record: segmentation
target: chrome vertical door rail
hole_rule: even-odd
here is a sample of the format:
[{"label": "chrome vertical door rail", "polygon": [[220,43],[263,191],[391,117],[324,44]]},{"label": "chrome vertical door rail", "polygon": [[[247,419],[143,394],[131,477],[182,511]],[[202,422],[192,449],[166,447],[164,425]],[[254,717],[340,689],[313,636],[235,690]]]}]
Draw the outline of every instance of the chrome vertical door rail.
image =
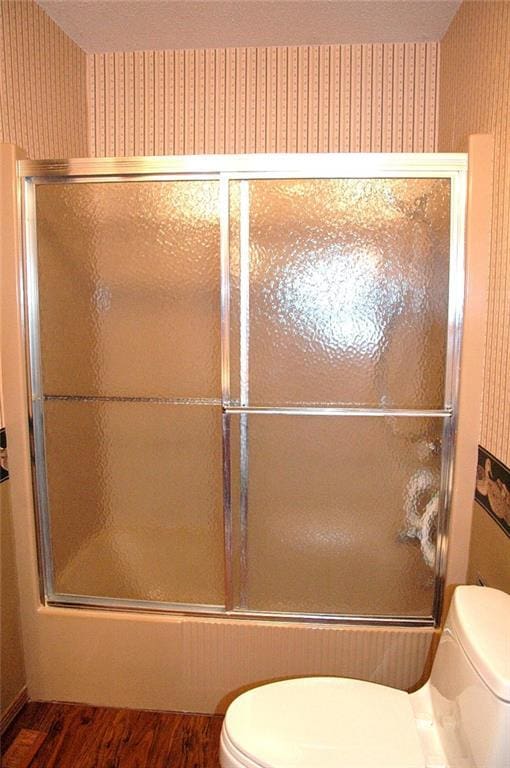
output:
[{"label": "chrome vertical door rail", "polygon": [[39,317],[39,296],[37,270],[36,190],[35,184],[29,179],[23,179],[23,201],[22,210],[25,224],[22,228],[24,259],[23,272],[25,287],[25,323],[28,333],[27,339],[28,397],[29,424],[32,459],[32,470],[34,493],[34,505],[37,512],[37,541],[40,563],[40,590],[42,599],[50,599],[54,593],[54,561],[50,529],[46,461],[42,375]]},{"label": "chrome vertical door rail", "polygon": [[249,219],[250,210],[249,182],[244,180],[240,182],[240,274],[239,278],[240,286],[240,396],[241,406],[245,407],[249,405],[249,350],[250,318],[250,242]]},{"label": "chrome vertical door rail", "polygon": [[[250,242],[249,219],[250,211],[249,182],[243,179],[240,183],[240,274],[239,278],[240,286],[240,403],[242,408],[249,407],[249,374],[250,310]],[[240,583],[239,608],[244,609],[248,607],[247,583],[248,573],[248,558],[247,554],[248,534],[248,502],[249,464],[249,435],[248,416],[245,412],[241,412],[240,419],[240,551]]]},{"label": "chrome vertical door rail", "polygon": [[231,498],[231,468],[230,415],[224,411],[229,404],[231,396],[230,389],[230,260],[229,229],[230,225],[229,208],[229,184],[227,176],[221,175],[219,192],[220,198],[220,235],[221,303],[220,312],[221,334],[221,390],[223,410],[222,419],[223,492],[224,532],[225,603],[226,611],[232,610],[234,606],[233,573],[232,509]]},{"label": "chrome vertical door rail", "polygon": [[448,333],[446,359],[444,404],[451,412],[451,418],[445,420],[443,428],[442,449],[441,482],[439,496],[436,549],[434,606],[433,613],[436,624],[440,622],[443,604],[447,557],[449,541],[448,531],[449,525],[449,513],[453,490],[453,480],[457,426],[457,409],[460,377],[461,344],[464,307],[465,269],[464,239],[467,191],[466,173],[455,173],[451,175],[450,190],[450,252],[448,306]]}]

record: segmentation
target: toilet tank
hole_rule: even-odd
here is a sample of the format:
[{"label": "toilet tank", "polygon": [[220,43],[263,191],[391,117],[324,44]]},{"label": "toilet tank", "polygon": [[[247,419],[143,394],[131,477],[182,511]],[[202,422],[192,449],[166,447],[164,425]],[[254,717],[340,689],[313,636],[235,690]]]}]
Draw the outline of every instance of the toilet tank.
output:
[{"label": "toilet tank", "polygon": [[425,687],[431,706],[433,719],[438,730],[448,765],[478,768],[508,768],[510,764],[510,595],[488,587],[458,586],[455,592],[434,662],[430,679]]}]

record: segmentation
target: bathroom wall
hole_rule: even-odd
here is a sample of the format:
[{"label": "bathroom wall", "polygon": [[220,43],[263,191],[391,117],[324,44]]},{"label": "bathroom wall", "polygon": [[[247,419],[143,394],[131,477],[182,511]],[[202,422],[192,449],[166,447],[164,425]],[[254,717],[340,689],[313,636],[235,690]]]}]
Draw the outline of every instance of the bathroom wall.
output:
[{"label": "bathroom wall", "polygon": [[[69,157],[87,155],[86,66],[86,56],[32,0],[1,0],[0,5],[0,142],[14,143],[32,158]],[[6,724],[23,698],[26,682],[20,621],[20,610],[16,567],[13,512],[10,489],[11,481],[5,479],[0,485],[1,507],[1,543],[2,579],[0,611],[1,615],[1,648],[2,668],[0,692],[1,724]],[[4,372],[12,363],[10,356],[3,354],[6,347],[2,344],[2,364]],[[12,332],[12,325],[5,323],[3,327]],[[15,509],[18,515],[24,510]]]},{"label": "bathroom wall", "polygon": [[438,65],[438,43],[394,44],[313,46],[166,51],[148,51],[96,54],[87,56],[91,155],[98,156],[263,152],[414,151],[435,151]]},{"label": "bathroom wall", "polygon": [[[5,395],[7,426],[12,436],[9,446],[13,486],[13,504],[19,574],[23,597],[22,606],[29,696],[43,700],[86,701],[92,704],[210,712],[223,710],[234,694],[261,681],[304,674],[335,674],[358,677],[406,689],[417,686],[428,664],[436,632],[431,628],[396,628],[252,621],[167,615],[68,609],[40,605],[30,470],[30,445],[26,417],[25,364],[19,308],[14,291],[6,292],[2,307],[6,325],[13,330],[5,340],[6,359],[12,362],[6,372]],[[11,147],[0,147],[1,176],[5,179],[5,224],[2,228],[4,286],[15,286],[19,260],[14,187],[16,157]],[[470,245],[468,228],[468,269],[477,285],[477,256]],[[476,379],[477,355],[466,355],[467,381]],[[469,191],[471,196],[479,185],[473,173],[480,165],[471,155]],[[473,317],[472,303],[480,292],[468,291],[468,317]],[[473,410],[472,401],[464,402],[461,423],[467,425],[466,410]],[[454,574],[449,581],[458,581]]]},{"label": "bathroom wall", "polygon": [[16,569],[11,501],[10,496],[9,481],[5,479],[0,484],[1,583],[0,612],[1,616],[0,650],[1,658],[0,692],[0,718],[3,726],[4,718],[9,719],[10,708],[23,696],[26,682],[21,633],[19,598]]},{"label": "bathroom wall", "polygon": [[[164,51],[90,55],[85,57],[33,3],[0,2],[6,39],[0,74],[1,140],[18,142],[32,157],[106,155],[218,152],[317,151],[434,151],[436,141],[438,44],[411,44],[191,51]],[[16,465],[24,470],[15,498],[19,570],[23,587],[29,687],[32,696],[132,706],[213,710],[225,693],[277,675],[336,672],[361,676],[405,688],[415,684],[422,672],[432,635],[431,629],[396,630],[229,622],[40,608],[30,501],[29,458],[24,414],[22,349],[18,342],[11,357],[17,361],[10,385],[11,420],[23,425],[16,439]],[[84,114],[84,60],[87,66],[88,142]],[[9,313],[15,327],[16,307],[10,296]],[[10,283],[15,283],[15,259],[9,271]]]},{"label": "bathroom wall", "polygon": [[[0,735],[26,699],[26,678],[21,627],[21,617],[14,534],[14,525],[7,455],[7,442],[4,416],[2,380],[0,378],[0,628]],[[3,343],[9,325],[0,320],[0,349],[3,349]],[[6,363],[2,354],[0,371]],[[4,231],[0,227],[0,241]],[[2,198],[0,194],[0,206]]]},{"label": "bathroom wall", "polygon": [[[438,44],[414,44],[351,45],[122,52],[87,55],[90,143],[91,154],[97,156],[306,151],[433,151],[435,146],[438,62]],[[93,574],[90,568],[83,567],[84,543],[96,533],[96,526],[87,511],[98,507],[88,503],[79,523],[63,541],[62,561],[74,572]],[[164,326],[164,319],[154,317],[154,326]]]},{"label": "bathroom wall", "polygon": [[312,151],[431,151],[435,150],[438,43],[316,46],[136,52],[87,55],[32,1],[3,0],[0,7],[2,29],[0,55],[0,141],[16,143],[32,158],[239,152]]},{"label": "bathroom wall", "polygon": [[0,142],[16,143],[32,158],[57,158],[87,156],[86,55],[32,0],[1,0],[0,8]]},{"label": "bathroom wall", "polygon": [[[205,152],[340,150],[407,151],[434,151],[436,130],[437,44],[338,46],[199,52],[150,52],[87,56],[91,155]],[[235,690],[282,675],[337,673],[362,677],[404,688],[414,687],[422,676],[434,635],[432,628],[388,629],[191,619],[172,616],[125,614],[40,607],[30,493],[29,460],[23,393],[23,352],[18,340],[12,344],[11,357],[18,362],[10,377],[10,420],[20,425],[12,441],[13,465],[21,469],[12,503],[21,511],[16,521],[18,565],[23,594],[23,621],[29,694],[34,698],[87,701],[92,703],[199,711],[221,710]],[[14,251],[9,262],[9,281],[17,274]],[[8,308],[14,326],[17,309],[12,297]],[[43,149],[29,153],[39,157],[51,154]],[[69,155],[86,153],[75,149]]]},{"label": "bathroom wall", "polygon": [[481,580],[485,584],[498,588],[510,593],[510,539],[503,532],[487,512],[485,508],[476,502],[473,506],[473,517],[468,575],[467,579],[468,583],[477,583]]},{"label": "bathroom wall", "polygon": [[494,136],[494,163],[489,282],[488,314],[486,336],[484,384],[479,459],[479,477],[474,514],[469,572],[471,581],[480,577],[488,584],[510,590],[510,220],[508,213],[510,206],[510,2],[463,2],[441,44],[441,56],[438,143],[438,151],[454,151],[460,147],[469,133],[488,133]]}]

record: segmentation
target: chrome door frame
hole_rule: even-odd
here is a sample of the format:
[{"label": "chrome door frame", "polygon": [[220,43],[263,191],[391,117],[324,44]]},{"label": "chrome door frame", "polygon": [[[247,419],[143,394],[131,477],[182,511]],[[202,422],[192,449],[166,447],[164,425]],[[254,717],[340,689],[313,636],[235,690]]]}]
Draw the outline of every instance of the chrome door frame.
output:
[{"label": "chrome door frame", "polygon": [[[31,441],[34,499],[36,511],[41,601],[50,605],[114,610],[171,612],[179,614],[293,621],[333,622],[362,625],[411,626],[437,626],[441,616],[448,546],[448,518],[452,492],[457,416],[461,343],[464,300],[464,246],[467,164],[467,154],[378,154],[374,153],[309,154],[209,155],[120,158],[93,158],[41,161],[25,160],[17,162],[20,183],[23,253],[22,295],[24,299],[28,378],[28,403]],[[225,606],[186,604],[62,594],[53,589],[53,564],[46,476],[38,307],[35,189],[38,184],[101,182],[217,180],[219,191],[221,287],[221,366],[225,564]],[[247,381],[242,382],[240,405],[232,403],[230,395],[230,303],[229,182],[235,180],[300,178],[448,178],[451,182],[450,211],[450,248],[447,351],[444,409],[438,410],[356,408],[280,408],[248,407],[247,402]],[[444,419],[433,610],[431,617],[354,615],[253,611],[234,605],[230,446],[231,416],[240,414],[242,420],[256,413],[289,415],[370,416],[420,416]],[[243,470],[246,476],[248,458],[246,453]],[[242,311],[247,312],[246,296]]]}]

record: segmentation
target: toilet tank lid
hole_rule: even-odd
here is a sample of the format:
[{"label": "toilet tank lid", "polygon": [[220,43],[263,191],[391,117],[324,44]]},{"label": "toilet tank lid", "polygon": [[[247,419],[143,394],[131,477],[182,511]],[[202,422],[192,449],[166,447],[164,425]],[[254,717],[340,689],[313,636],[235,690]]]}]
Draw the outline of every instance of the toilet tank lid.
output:
[{"label": "toilet tank lid", "polygon": [[494,588],[475,586],[459,586],[455,590],[449,614],[452,629],[466,654],[482,679],[495,695],[506,702],[510,702],[510,595]]}]

